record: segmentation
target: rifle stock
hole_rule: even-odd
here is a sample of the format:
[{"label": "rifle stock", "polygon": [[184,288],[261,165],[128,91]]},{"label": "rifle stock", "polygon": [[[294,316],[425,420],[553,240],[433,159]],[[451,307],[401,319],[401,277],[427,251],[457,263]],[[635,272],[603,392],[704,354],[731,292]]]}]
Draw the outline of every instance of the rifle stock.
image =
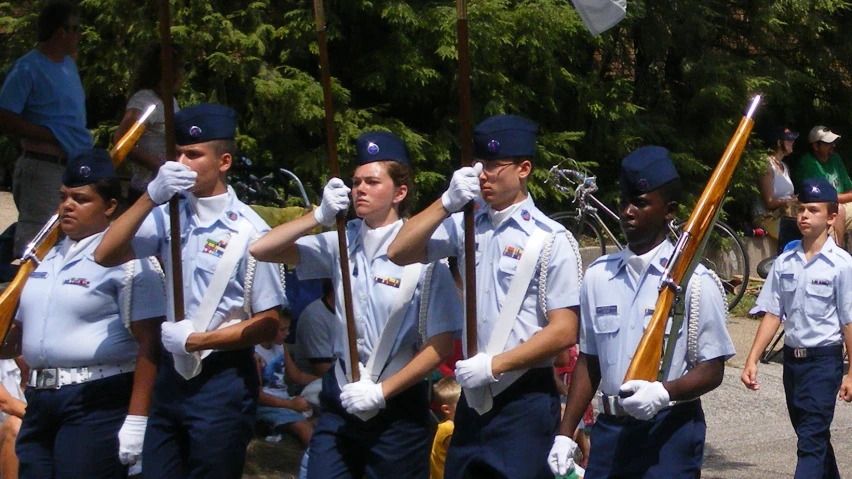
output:
[{"label": "rifle stock", "polygon": [[690,216],[667,264],[654,312],[647,328],[638,346],[623,381],[636,379],[656,382],[658,376],[665,330],[675,301],[677,288],[686,288],[692,272],[697,264],[705,235],[712,227],[731,178],[736,167],[754,124],[751,117],[761,97],[757,96],[753,101],[748,113],[743,117]]},{"label": "rifle stock", "polygon": [[[25,255],[15,276],[0,295],[0,345],[4,342],[10,327],[24,287],[29,276],[38,266],[35,257],[39,262],[44,258],[49,250],[55,245],[59,238],[59,225],[58,216],[54,215],[45,226],[47,233],[39,243],[28,245],[27,250],[32,247],[31,255]],[[117,167],[124,159],[145,131],[145,121],[155,109],[155,105],[151,105],[118,141],[110,151],[113,165]]]}]

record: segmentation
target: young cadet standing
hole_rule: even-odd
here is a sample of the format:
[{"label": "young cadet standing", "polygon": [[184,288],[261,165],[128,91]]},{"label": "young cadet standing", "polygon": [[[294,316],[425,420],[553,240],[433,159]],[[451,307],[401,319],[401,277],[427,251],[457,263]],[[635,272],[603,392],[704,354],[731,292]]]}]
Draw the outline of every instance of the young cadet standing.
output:
[{"label": "young cadet standing", "polygon": [[254,428],[259,382],[253,356],[253,345],[273,339],[278,328],[278,307],[286,302],[276,265],[254,262],[247,251],[251,240],[269,228],[250,208],[238,200],[225,179],[237,149],[235,144],[236,112],[219,104],[200,104],[182,110],[174,116],[179,162],[166,162],[140,199],[114,223],[95,252],[95,260],[103,264],[114,264],[135,256],[162,255],[167,271],[171,271],[169,215],[167,206],[157,207],[182,190],[187,198],[180,205],[180,218],[186,319],[162,324],[162,340],[166,351],[158,372],[143,453],[145,477],[159,478],[186,477],[241,477],[247,448]]},{"label": "young cadet standing", "polygon": [[60,227],[66,237],[51,249],[27,281],[7,344],[22,346],[23,359],[31,368],[26,397],[28,403],[16,444],[21,478],[119,478],[127,476],[127,464],[135,464],[141,453],[152,389],[160,353],[159,330],[166,309],[163,282],[150,259],[131,262],[122,266],[105,268],[95,263],[92,254],[109,225],[122,192],[107,150],[88,149],[71,156],[60,187]]},{"label": "young cadet standing", "polygon": [[579,258],[565,229],[538,210],[527,190],[527,181],[531,172],[538,128],[532,121],[513,115],[498,115],[488,118],[474,129],[474,153],[477,165],[457,170],[442,198],[406,223],[389,249],[389,258],[400,264],[464,255],[463,214],[453,214],[481,194],[486,206],[475,213],[478,354],[456,363],[456,378],[464,389],[456,414],[456,425],[446,460],[445,477],[534,478],[552,477],[546,465],[547,453],[559,421],[560,403],[552,371],[552,357],[577,341]]},{"label": "young cadet standing", "polygon": [[759,307],[767,312],[761,322],[741,377],[746,387],[752,390],[761,389],[757,379],[757,361],[771,340],[780,324],[780,317],[786,314],[783,380],[789,416],[798,438],[797,449],[798,461],[794,478],[840,478],[831,439],[830,427],[834,414],[837,394],[846,401],[852,401],[852,379],[843,377],[843,341],[852,352],[852,257],[835,243],[827,232],[837,218],[838,200],[836,191],[825,178],[804,179],[800,189],[797,221],[804,238],[799,246],[781,254],[776,260],[756,303]]},{"label": "young cadet standing", "polygon": [[571,438],[598,386],[603,392],[601,410],[592,432],[590,457],[584,477],[590,479],[612,477],[649,478],[700,478],[706,427],[699,397],[717,387],[722,382],[725,361],[734,355],[734,348],[726,329],[726,310],[720,286],[708,270],[699,264],[688,284],[683,322],[677,334],[671,362],[663,371],[663,380],[653,382],[634,380],[622,383],[635,351],[654,312],[663,273],[674,246],[666,239],[669,221],[673,219],[681,192],[680,180],[665,148],[651,146],[638,149],[623,160],[621,167],[621,193],[619,217],[629,248],[600,258],[587,269],[580,294],[581,305],[580,353],[569,388],[566,408],[559,434],[555,439],[548,461],[554,474],[563,475],[573,468],[573,453],[577,446]]},{"label": "young cadet standing", "polygon": [[401,267],[388,260],[387,248],[402,226],[413,177],[404,143],[396,135],[386,132],[367,132],[356,141],[357,165],[353,178],[352,197],[358,219],[347,223],[347,237],[359,363],[361,381],[346,384],[344,369],[349,366],[337,232],[305,236],[319,224],[331,227],[337,213],[348,209],[350,191],[339,178],[332,178],[325,187],[321,207],[299,219],[277,227],[252,246],[251,251],[261,261],[277,261],[297,265],[297,275],[304,279],[331,278],[335,286],[337,321],[335,329],[335,356],[342,359],[324,376],[320,398],[322,412],[311,439],[307,478],[314,479],[363,477],[374,478],[404,477],[429,478],[429,447],[431,439],[427,385],[422,379],[453,355],[455,338],[461,332],[462,310],[449,269],[442,263]]}]

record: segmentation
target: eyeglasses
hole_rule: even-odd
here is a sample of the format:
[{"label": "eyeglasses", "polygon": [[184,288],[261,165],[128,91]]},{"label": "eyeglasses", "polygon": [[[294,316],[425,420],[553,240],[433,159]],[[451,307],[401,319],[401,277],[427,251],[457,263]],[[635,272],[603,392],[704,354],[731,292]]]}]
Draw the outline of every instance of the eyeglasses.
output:
[{"label": "eyeglasses", "polygon": [[481,161],[475,161],[473,165],[481,164],[483,172],[491,176],[498,174],[502,169],[508,166],[516,164],[513,162],[509,162],[499,163],[496,161],[487,161],[489,162]]}]

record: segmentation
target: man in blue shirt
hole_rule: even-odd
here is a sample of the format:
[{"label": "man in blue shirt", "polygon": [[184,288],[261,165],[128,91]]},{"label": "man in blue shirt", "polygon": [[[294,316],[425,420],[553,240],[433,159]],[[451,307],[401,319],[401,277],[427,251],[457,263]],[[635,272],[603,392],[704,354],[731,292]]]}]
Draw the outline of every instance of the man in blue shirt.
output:
[{"label": "man in blue shirt", "polygon": [[20,140],[23,152],[16,164],[13,179],[13,195],[19,214],[15,240],[16,253],[21,252],[28,241],[32,239],[57,208],[55,193],[60,186],[68,156],[79,150],[93,148],[91,133],[86,128],[85,95],[74,60],[80,35],[79,17],[75,6],[66,0],[48,3],[38,17],[38,46],[16,61],[7,75],[0,94],[0,134],[17,136]]}]

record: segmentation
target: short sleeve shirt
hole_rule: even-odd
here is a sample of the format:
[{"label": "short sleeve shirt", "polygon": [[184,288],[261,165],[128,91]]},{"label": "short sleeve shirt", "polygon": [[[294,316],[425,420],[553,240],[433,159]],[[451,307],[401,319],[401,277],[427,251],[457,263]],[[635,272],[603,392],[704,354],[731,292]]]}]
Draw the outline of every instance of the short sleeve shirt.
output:
[{"label": "short sleeve shirt", "polygon": [[[598,357],[601,373],[601,389],[605,395],[617,395],[638,345],[654,313],[665,265],[673,250],[672,244],[665,240],[637,284],[633,282],[627,270],[628,250],[599,258],[586,270],[580,294],[581,301],[580,352]],[[689,282],[685,304],[691,304],[692,296],[700,288],[697,331],[696,363],[721,358],[727,360],[736,353],[726,326],[726,310],[722,293],[708,270],[699,264]],[[686,309],[684,321],[678,331],[672,361],[664,380],[670,381],[683,376],[690,367],[687,340],[689,308]],[[671,321],[666,330],[671,333]]]},{"label": "short sleeve shirt", "polygon": [[852,190],[852,182],[841,158],[837,153],[832,154],[828,159],[825,164],[820,163],[811,153],[805,153],[799,159],[793,171],[793,177],[794,185],[797,190],[805,179],[812,178],[824,178],[835,187],[838,193],[844,193]]},{"label": "short sleeve shirt", "polygon": [[785,344],[794,348],[820,347],[839,344],[843,341],[842,326],[852,322],[852,257],[829,237],[819,253],[807,261],[801,245],[783,253],[776,259],[756,302],[757,306],[779,317],[785,317]]},{"label": "short sleeve shirt", "polygon": [[85,95],[75,62],[69,56],[65,56],[61,62],[53,62],[37,49],[34,49],[17,60],[7,75],[0,94],[0,107],[18,115],[29,122],[46,127],[51,130],[67,155],[81,149],[93,148],[93,139],[86,127]]},{"label": "short sleeve shirt", "polygon": [[334,311],[330,310],[322,299],[318,299],[307,306],[299,317],[296,332],[296,338],[294,350],[294,360],[299,369],[310,372],[310,363],[318,360],[331,361],[335,356],[334,347],[338,324]]},{"label": "short sleeve shirt", "polygon": [[[23,290],[17,316],[23,327],[22,345],[24,360],[33,368],[62,367],[81,367],[101,364],[112,365],[135,359],[138,349],[137,341],[124,325],[124,320],[135,321],[164,316],[166,303],[163,280],[147,258],[133,261],[132,281],[128,282],[127,265],[104,268],[94,261],[93,254],[104,233],[100,233],[91,239],[89,245],[70,258],[63,255],[63,244],[72,240],[66,238],[51,250],[29,278]],[[126,310],[125,303],[129,298],[131,302],[130,318],[122,318]]]}]

